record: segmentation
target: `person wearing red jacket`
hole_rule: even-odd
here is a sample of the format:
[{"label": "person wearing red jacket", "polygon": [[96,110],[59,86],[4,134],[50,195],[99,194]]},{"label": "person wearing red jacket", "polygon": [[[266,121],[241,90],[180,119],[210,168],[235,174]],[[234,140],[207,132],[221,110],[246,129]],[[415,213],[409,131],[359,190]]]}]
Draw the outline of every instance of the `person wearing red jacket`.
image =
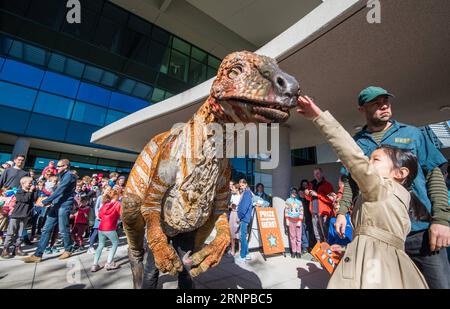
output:
[{"label": "person wearing red jacket", "polygon": [[314,180],[310,182],[307,189],[305,191],[305,198],[310,201],[310,211],[312,215],[312,221],[314,233],[317,242],[322,242],[327,239],[328,225],[329,220],[333,215],[333,201],[327,196],[334,192],[333,186],[325,179],[321,168],[314,168]]},{"label": "person wearing red jacket", "polygon": [[119,200],[119,193],[115,190],[111,190],[104,194],[103,193],[102,199],[103,205],[100,209],[98,216],[100,222],[98,230],[99,243],[95,254],[93,266],[91,268],[91,272],[95,272],[103,268],[98,264],[103,249],[105,245],[106,239],[110,240],[112,244],[105,267],[106,270],[113,270],[120,267],[113,261],[119,242],[117,231],[117,226],[121,211],[121,204]]}]

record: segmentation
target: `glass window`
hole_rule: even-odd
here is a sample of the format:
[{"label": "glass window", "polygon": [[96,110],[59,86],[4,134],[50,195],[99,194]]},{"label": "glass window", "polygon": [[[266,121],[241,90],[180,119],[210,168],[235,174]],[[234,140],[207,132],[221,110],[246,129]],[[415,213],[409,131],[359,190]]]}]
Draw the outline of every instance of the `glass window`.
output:
[{"label": "glass window", "polygon": [[152,38],[166,46],[170,46],[171,37],[170,33],[158,27],[154,26],[152,30]]},{"label": "glass window", "polygon": [[165,99],[167,99],[173,96],[174,94],[167,92],[165,94]]},{"label": "glass window", "polygon": [[207,72],[207,79],[209,79],[215,77],[217,73],[217,70],[210,67],[208,67]]},{"label": "glass window", "polygon": [[216,69],[218,69],[221,63],[222,62],[218,59],[210,55],[208,57],[208,65]]},{"label": "glass window", "polygon": [[100,81],[101,84],[109,87],[113,87],[116,85],[117,81],[119,78],[117,75],[111,72],[105,71],[103,71],[103,75]]},{"label": "glass window", "polygon": [[108,18],[115,22],[113,23],[123,24],[127,23],[129,14],[126,11],[107,1],[107,2],[104,3],[103,11],[103,15]]},{"label": "glass window", "polygon": [[143,34],[147,36],[151,36],[152,26],[153,25],[135,15],[130,14],[128,25],[129,28],[135,31]]},{"label": "glass window", "polygon": [[70,119],[74,103],[74,101],[70,99],[64,98],[60,96],[50,94],[43,92],[39,92],[34,108],[34,112],[57,117],[61,118]]},{"label": "glass window", "polygon": [[105,126],[110,124],[128,115],[128,114],[114,110],[109,109],[107,114],[105,124]]},{"label": "glass window", "polygon": [[14,41],[10,38],[2,34],[0,34],[0,54],[4,55],[8,55],[13,42]]},{"label": "glass window", "polygon": [[101,170],[105,172],[113,172],[117,170],[115,167],[100,165],[96,165],[96,169],[99,170]]},{"label": "glass window", "polygon": [[165,95],[165,91],[161,89],[157,88],[155,88],[153,92],[153,93],[151,101],[154,102],[158,102],[164,100]]},{"label": "glass window", "polygon": [[43,49],[15,40],[12,45],[8,55],[23,60],[30,63],[39,65],[46,66],[47,60],[47,52]]},{"label": "glass window", "polygon": [[[155,69],[159,71],[161,67],[161,65],[164,59],[167,63],[168,61],[169,53],[170,49],[154,41],[153,40],[150,44],[149,55],[147,61],[148,65]],[[166,66],[166,73],[167,71],[167,65]]]},{"label": "glass window", "polygon": [[100,12],[102,9],[104,0],[80,0],[82,7],[86,7],[96,12]]},{"label": "glass window", "polygon": [[116,109],[122,111],[131,113],[146,107],[149,105],[149,102],[119,93],[114,92],[111,94],[110,107],[111,108]]},{"label": "glass window", "polygon": [[2,1],[2,8],[8,11],[21,16],[24,16],[27,10],[30,3],[30,0],[23,0],[9,1],[5,0],[7,1]]},{"label": "glass window", "polygon": [[80,100],[99,105],[107,107],[110,99],[111,93],[111,91],[105,89],[97,86],[82,82],[80,85],[77,97]]},{"label": "glass window", "polygon": [[165,51],[160,64],[160,72],[165,73],[163,74],[168,74],[169,68],[170,51],[171,51],[168,47]]},{"label": "glass window", "polygon": [[133,96],[144,99],[145,100],[150,100],[152,93],[153,88],[150,86],[146,85],[142,83],[137,83],[132,93]]},{"label": "glass window", "polygon": [[119,90],[127,94],[131,94],[137,82],[126,78],[120,80],[118,87]]},{"label": "glass window", "polygon": [[2,70],[4,62],[5,62],[5,58],[1,57],[0,58],[0,72]]},{"label": "glass window", "polygon": [[201,62],[206,63],[207,61],[208,56],[207,53],[201,50],[196,47],[192,46],[192,55],[191,53],[192,58],[193,58]]},{"label": "glass window", "polygon": [[66,57],[55,53],[51,53],[48,65],[49,69],[69,75],[77,78],[81,78],[84,70],[84,64],[75,60]]},{"label": "glass window", "polygon": [[[37,94],[37,91],[27,88],[7,83],[3,82],[0,82],[0,104],[2,105],[9,106],[20,109],[31,111]],[[1,121],[4,121],[4,116]]]},{"label": "glass window", "polygon": [[50,158],[36,157],[34,167],[32,167],[36,170],[42,170],[47,166],[50,161],[57,161],[54,159]]},{"label": "glass window", "polygon": [[169,75],[177,78],[186,82],[187,82],[189,57],[185,55],[174,50],[173,49],[170,61]]},{"label": "glass window", "polygon": [[66,8],[65,4],[66,2],[58,0],[48,0],[44,1],[40,0],[33,0],[31,6],[27,12],[27,17],[35,21],[40,24],[50,27],[53,29],[58,30],[63,19],[65,20],[66,12]]},{"label": "glass window", "polygon": [[74,79],[63,75],[47,71],[45,74],[41,87],[41,89],[50,92],[63,95],[68,97],[75,98],[77,94],[79,84],[79,80]]},{"label": "glass window", "polygon": [[72,120],[73,120],[98,126],[103,126],[105,121],[106,113],[106,108],[101,107],[81,102],[76,102],[72,116]]},{"label": "glass window", "polygon": [[150,43],[150,39],[140,33],[131,30],[127,30],[125,35],[122,39],[120,46],[119,53],[123,56],[134,60],[138,62],[145,63],[147,58]]},{"label": "glass window", "polygon": [[19,134],[24,134],[27,124],[29,117],[31,113],[26,111],[23,111],[7,107],[0,106],[0,115],[2,115],[2,118],[0,122],[0,131],[5,132],[9,132]]},{"label": "glass window", "polygon": [[0,164],[2,164],[6,162],[7,161],[11,160],[11,157],[12,153],[8,153],[0,152]]},{"label": "glass window", "polygon": [[42,79],[45,72],[30,65],[19,62],[9,59],[7,59],[4,64],[1,72],[0,73],[0,79],[6,80],[25,85],[30,87],[39,88]]},{"label": "glass window", "polygon": [[100,165],[112,167],[116,167],[117,166],[119,162],[115,160],[100,158],[98,160],[98,164]]},{"label": "glass window", "polygon": [[187,55],[190,55],[190,51],[191,45],[188,43],[176,37],[174,37],[173,40],[172,47],[177,50]]},{"label": "glass window", "polygon": [[[79,24],[75,23],[71,24],[66,22],[63,23],[63,27],[62,31],[71,35],[87,41],[92,42],[93,37],[95,33],[95,28],[97,24],[98,18],[99,20],[99,15],[87,9],[84,3],[81,6],[81,18],[82,22]],[[92,1],[88,1],[89,4]]]},{"label": "glass window", "polygon": [[196,85],[206,80],[207,67],[206,65],[194,60],[191,60],[189,70],[189,83],[193,85]]},{"label": "glass window", "polygon": [[63,141],[64,139],[68,123],[68,120],[51,117],[44,115],[36,114],[32,114],[26,132],[26,134],[30,136],[37,137],[54,140]]},{"label": "glass window", "polygon": [[92,146],[90,142],[91,137],[94,132],[100,129],[100,127],[76,122],[71,122],[68,129],[66,139],[67,142],[69,142],[77,144],[82,144]]},{"label": "glass window", "polygon": [[121,35],[122,28],[117,24],[107,18],[101,17],[97,29],[95,39],[95,43],[100,46],[105,48],[108,50],[112,50],[117,51],[117,44]]},{"label": "glass window", "polygon": [[87,64],[83,75],[83,77],[84,79],[98,83],[100,83],[104,71],[101,69],[88,65]]}]

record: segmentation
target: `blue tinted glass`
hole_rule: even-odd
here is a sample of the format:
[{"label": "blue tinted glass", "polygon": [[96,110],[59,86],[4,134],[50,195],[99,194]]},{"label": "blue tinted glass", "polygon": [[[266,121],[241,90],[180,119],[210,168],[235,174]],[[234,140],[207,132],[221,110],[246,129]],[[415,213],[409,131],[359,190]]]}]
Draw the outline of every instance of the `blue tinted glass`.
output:
[{"label": "blue tinted glass", "polygon": [[113,92],[111,96],[110,104],[110,108],[112,108],[131,113],[146,107],[149,106],[149,102],[118,93]]},{"label": "blue tinted glass", "polygon": [[43,76],[45,72],[30,65],[29,65],[9,59],[7,59],[4,64],[1,72],[0,73],[0,79],[6,80],[18,83],[35,88],[39,88]]},{"label": "blue tinted glass", "polygon": [[68,120],[60,119],[43,115],[36,114],[32,114],[28,127],[25,133],[30,136],[43,138],[53,140],[63,141],[64,139],[68,123]]},{"label": "blue tinted glass", "polygon": [[[26,110],[31,110],[36,97],[37,91],[27,88],[3,82],[0,82],[0,104]],[[2,122],[4,117],[2,117]]]},{"label": "blue tinted glass", "polygon": [[131,94],[137,82],[129,79],[121,79],[118,86],[118,89],[127,94]]},{"label": "blue tinted glass", "polygon": [[107,107],[110,97],[111,91],[105,89],[100,87],[85,83],[82,82],[80,85],[78,94],[77,98],[80,100],[100,105]]},{"label": "blue tinted glass", "polygon": [[35,164],[33,168],[37,170],[43,170],[47,165],[48,167],[48,163],[52,161],[55,161],[55,159],[47,158],[37,157],[35,161]]},{"label": "blue tinted glass", "polygon": [[7,55],[9,52],[11,46],[13,42],[13,40],[8,37],[4,35],[0,34],[0,54]]},{"label": "blue tinted glass", "polygon": [[107,125],[116,121],[126,116],[128,114],[113,110],[109,110],[107,114],[106,119],[105,125]]},{"label": "blue tinted glass", "polygon": [[150,99],[152,95],[153,89],[151,86],[146,85],[142,83],[137,83],[137,84],[133,91],[132,95],[143,99]]},{"label": "blue tinted glass", "polygon": [[74,60],[58,54],[52,53],[48,64],[48,68],[52,69],[52,70],[66,74],[77,78],[81,78],[84,69],[84,65],[80,62]]},{"label": "blue tinted glass", "polygon": [[79,168],[90,169],[94,170],[96,169],[96,165],[84,163],[78,162],[71,162],[71,166],[73,166],[75,168]]},{"label": "blue tinted glass", "polygon": [[3,64],[5,60],[5,58],[1,57],[0,58],[0,72],[2,70]]},{"label": "blue tinted glass", "polygon": [[61,118],[70,119],[71,114],[74,103],[73,100],[54,95],[42,92],[38,94],[34,108],[34,112],[36,112]]},{"label": "blue tinted glass", "polygon": [[73,120],[99,126],[103,126],[104,124],[107,109],[105,108],[81,102],[76,102],[74,110],[72,116],[72,120]]},{"label": "blue tinted glass", "polygon": [[[96,168],[98,170],[113,172],[117,170],[115,169],[117,168],[109,166],[97,165]],[[9,160],[9,156],[8,159],[6,160]]]},{"label": "blue tinted glass", "polygon": [[101,84],[104,85],[111,87],[114,87],[118,79],[118,77],[117,75],[107,71],[104,71],[104,73],[101,80],[100,81]]},{"label": "blue tinted glass", "polygon": [[79,82],[78,80],[55,73],[51,72],[46,72],[40,89],[54,93],[63,95],[69,97],[75,98],[78,90]]},{"label": "blue tinted glass", "polygon": [[11,155],[13,154],[9,153],[0,152],[0,164],[4,164],[3,163],[10,160],[11,159]]},{"label": "blue tinted glass", "polygon": [[0,106],[0,115],[2,115],[2,118],[0,122],[0,131],[20,134],[24,134],[28,120],[31,113],[30,112],[22,111],[6,107]]},{"label": "blue tinted glass", "polygon": [[103,71],[101,69],[87,65],[85,69],[85,71],[83,75],[83,78],[94,82],[100,83],[102,77]]},{"label": "blue tinted glass", "polygon": [[9,55],[26,61],[35,64],[45,66],[47,58],[47,52],[43,49],[18,41],[14,41],[10,50]]},{"label": "blue tinted glass", "polygon": [[92,146],[90,142],[91,137],[94,132],[100,129],[101,128],[97,126],[93,126],[76,122],[71,122],[67,133],[66,141],[69,142],[77,144],[82,144]]}]

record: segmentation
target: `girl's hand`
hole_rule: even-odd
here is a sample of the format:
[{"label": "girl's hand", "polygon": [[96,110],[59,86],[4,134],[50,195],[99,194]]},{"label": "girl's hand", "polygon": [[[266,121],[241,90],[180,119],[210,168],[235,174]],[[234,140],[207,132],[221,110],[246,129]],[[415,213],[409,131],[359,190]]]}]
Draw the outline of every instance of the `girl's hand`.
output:
[{"label": "girl's hand", "polygon": [[345,253],[345,247],[344,247],[340,245],[335,244],[330,247],[330,249],[331,251],[342,257]]},{"label": "girl's hand", "polygon": [[317,117],[322,113],[321,109],[307,96],[300,96],[298,99],[297,103],[298,107],[297,112],[309,120],[313,120]]}]

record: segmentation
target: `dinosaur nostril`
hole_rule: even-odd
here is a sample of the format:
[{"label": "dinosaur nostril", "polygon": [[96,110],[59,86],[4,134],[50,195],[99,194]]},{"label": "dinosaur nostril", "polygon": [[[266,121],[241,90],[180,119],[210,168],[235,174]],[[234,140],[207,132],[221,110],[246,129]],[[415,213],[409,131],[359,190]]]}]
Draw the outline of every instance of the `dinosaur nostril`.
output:
[{"label": "dinosaur nostril", "polygon": [[284,79],[281,77],[277,77],[276,81],[277,85],[281,87],[282,88],[284,88],[286,84]]}]

